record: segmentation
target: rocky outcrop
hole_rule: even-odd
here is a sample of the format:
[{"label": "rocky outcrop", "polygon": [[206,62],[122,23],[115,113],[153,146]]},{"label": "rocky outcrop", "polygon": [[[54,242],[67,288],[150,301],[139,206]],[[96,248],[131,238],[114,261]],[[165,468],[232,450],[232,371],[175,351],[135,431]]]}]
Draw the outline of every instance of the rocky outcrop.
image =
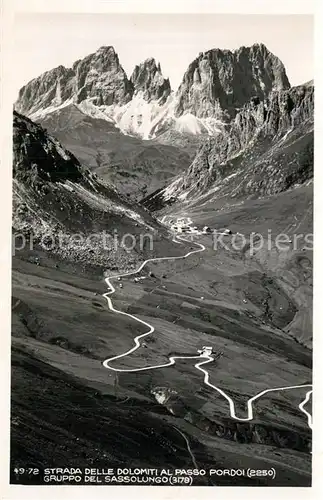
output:
[{"label": "rocky outcrop", "polygon": [[134,94],[141,93],[145,101],[158,100],[160,104],[164,104],[171,92],[169,79],[163,77],[160,66],[152,57],[148,59],[135,68],[129,81],[113,47],[109,46],[104,46],[83,59],[76,61],[71,68],[59,67],[45,73],[30,82],[20,90],[15,110],[24,114],[31,115],[40,110],[53,109],[68,101],[78,104],[88,99],[95,106],[108,106],[115,105],[122,106],[130,102]]},{"label": "rocky outcrop", "polygon": [[314,114],[314,86],[306,85],[301,85],[288,90],[290,91],[275,92],[271,94],[269,99],[263,106],[267,106],[264,127],[264,132],[268,135],[273,135],[285,133],[288,129],[296,127],[307,122],[308,121],[313,122]]},{"label": "rocky outcrop", "polygon": [[159,100],[160,104],[163,104],[171,93],[171,88],[169,80],[163,77],[159,62],[157,65],[154,58],[149,58],[139,65],[136,65],[130,79],[133,85],[135,94],[142,92],[143,97],[146,101]]},{"label": "rocky outcrop", "polygon": [[58,141],[52,137],[48,135],[44,129],[27,118],[14,111],[13,134],[13,178],[31,187],[35,187],[46,182],[73,181],[79,181],[82,177],[81,168],[80,164],[73,154],[62,148]]},{"label": "rocky outcrop", "polygon": [[226,121],[233,118],[239,109],[255,96],[262,100],[273,90],[289,89],[290,85],[282,62],[275,56],[262,44],[255,44],[251,47],[242,47],[235,51],[215,49],[202,53],[190,64],[177,93],[178,102],[175,109],[176,116],[180,116],[185,113],[191,113],[200,118],[215,118]]}]

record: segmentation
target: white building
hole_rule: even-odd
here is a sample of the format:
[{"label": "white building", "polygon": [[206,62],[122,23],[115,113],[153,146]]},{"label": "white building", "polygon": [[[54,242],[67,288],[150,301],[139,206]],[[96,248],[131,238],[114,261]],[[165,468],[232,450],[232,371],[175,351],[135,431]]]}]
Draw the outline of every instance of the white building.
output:
[{"label": "white building", "polygon": [[170,228],[174,231],[182,233],[183,232],[188,232],[190,231],[190,227],[186,225],[174,225]]},{"label": "white building", "polygon": [[202,349],[201,349],[197,351],[201,356],[206,357],[207,357],[212,355],[213,349],[211,346],[203,346]]}]

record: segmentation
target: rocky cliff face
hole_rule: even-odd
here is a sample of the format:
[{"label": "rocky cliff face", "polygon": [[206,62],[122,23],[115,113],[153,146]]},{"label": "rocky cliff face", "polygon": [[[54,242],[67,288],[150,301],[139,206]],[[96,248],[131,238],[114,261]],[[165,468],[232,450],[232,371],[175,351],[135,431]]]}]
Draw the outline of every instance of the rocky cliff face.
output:
[{"label": "rocky cliff face", "polygon": [[288,89],[290,85],[282,62],[275,56],[262,44],[256,44],[251,47],[242,47],[235,51],[214,49],[200,54],[190,65],[184,76],[177,94],[177,103],[175,109],[175,115],[180,116],[187,111],[200,118],[208,118],[213,117],[226,120],[234,117],[239,109],[255,95],[262,101],[272,90]]},{"label": "rocky cliff face", "polygon": [[155,203],[160,207],[163,200],[193,202],[202,196],[207,197],[209,191],[213,193],[212,197],[252,197],[274,194],[311,179],[313,175],[313,147],[314,87],[310,85],[303,85],[286,90],[272,91],[266,99],[262,101],[258,98],[252,98],[236,115],[223,132],[214,137],[207,139],[200,147],[194,160],[184,175],[177,177],[166,189],[147,199],[147,206],[152,208]]},{"label": "rocky cliff face", "polygon": [[162,74],[160,64],[151,58],[136,66],[130,78],[128,78],[113,47],[105,46],[81,60],[75,62],[72,68],[67,68],[60,66],[41,75],[30,82],[20,90],[16,106],[16,111],[30,115],[40,110],[52,109],[68,101],[78,104],[87,100],[97,107],[117,105],[122,106],[128,103],[139,92],[146,101],[158,100],[160,104],[164,104],[171,92],[169,79],[164,78]]},{"label": "rocky cliff face", "polygon": [[17,111],[26,115],[32,114],[40,109],[44,109],[52,107],[55,108],[72,97],[74,93],[74,82],[75,74],[73,69],[68,69],[63,66],[60,66],[56,68],[46,72],[31,81],[21,88],[15,107]]},{"label": "rocky cliff face", "polygon": [[136,65],[130,79],[133,85],[135,93],[142,92],[143,98],[147,101],[156,100],[160,100],[160,104],[164,104],[171,92],[170,80],[163,77],[159,62],[157,65],[154,58],[150,58],[139,65]]},{"label": "rocky cliff face", "polygon": [[81,102],[86,99],[91,99],[94,104],[99,105],[125,104],[132,98],[133,92],[133,87],[121,65],[120,65],[118,56],[115,52],[113,47],[101,47],[97,52],[88,56],[82,60],[74,64],[73,68],[75,72],[77,102]]},{"label": "rocky cliff face", "polygon": [[263,100],[257,97],[251,98],[249,102],[244,105],[226,129],[225,133],[217,137],[216,141],[213,141],[213,151],[216,161],[221,162],[225,161],[246,147],[252,141],[263,138],[278,138],[290,131],[304,124],[308,124],[312,126],[314,113],[314,86],[301,85],[287,90],[273,91]]}]

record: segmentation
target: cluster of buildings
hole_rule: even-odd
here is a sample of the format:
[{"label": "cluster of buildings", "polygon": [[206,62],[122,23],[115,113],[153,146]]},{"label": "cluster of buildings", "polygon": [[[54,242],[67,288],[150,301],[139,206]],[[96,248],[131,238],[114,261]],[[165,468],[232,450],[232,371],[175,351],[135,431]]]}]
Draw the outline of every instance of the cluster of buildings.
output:
[{"label": "cluster of buildings", "polygon": [[218,230],[210,228],[209,226],[205,226],[202,228],[198,228],[197,226],[193,226],[191,222],[187,222],[187,218],[180,218],[175,221],[171,220],[169,222],[172,231],[182,233],[208,234],[216,233],[221,234],[231,234],[231,230],[227,229],[222,229]]}]

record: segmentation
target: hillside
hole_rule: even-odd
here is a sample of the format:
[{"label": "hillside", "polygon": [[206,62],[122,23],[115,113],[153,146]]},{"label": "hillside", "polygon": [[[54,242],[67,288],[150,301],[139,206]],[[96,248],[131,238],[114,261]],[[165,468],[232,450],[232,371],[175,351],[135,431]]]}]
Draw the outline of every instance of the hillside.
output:
[{"label": "hillside", "polygon": [[122,134],[113,123],[106,120],[106,119],[86,114],[73,103],[60,109],[45,115],[39,119],[39,123],[53,135],[60,140],[63,145],[75,154],[82,164],[86,165],[90,170],[109,183],[114,185],[121,193],[127,196],[132,200],[137,200],[143,198],[148,194],[163,186],[172,179],[174,175],[179,174],[188,167],[191,160],[191,156],[184,147],[164,145],[152,140],[144,141],[137,137]]},{"label": "hillside", "polygon": [[[62,147],[60,143],[46,132],[43,128],[15,112],[14,116],[13,141],[14,150],[13,177],[13,227],[18,248],[20,245],[19,238],[26,237],[28,241],[32,237],[34,245],[39,245],[61,258],[87,266],[98,266],[102,268],[135,266],[135,262],[145,254],[145,248],[139,249],[139,234],[150,234],[152,239],[169,238],[167,233],[145,209],[128,202],[126,198],[119,194],[112,185],[99,180],[96,175],[81,165],[74,155]],[[116,241],[123,241],[123,235],[132,234],[136,244],[130,252],[120,246],[115,250]],[[60,244],[60,234],[64,235],[64,244]],[[105,233],[107,237],[103,240]]]}]

